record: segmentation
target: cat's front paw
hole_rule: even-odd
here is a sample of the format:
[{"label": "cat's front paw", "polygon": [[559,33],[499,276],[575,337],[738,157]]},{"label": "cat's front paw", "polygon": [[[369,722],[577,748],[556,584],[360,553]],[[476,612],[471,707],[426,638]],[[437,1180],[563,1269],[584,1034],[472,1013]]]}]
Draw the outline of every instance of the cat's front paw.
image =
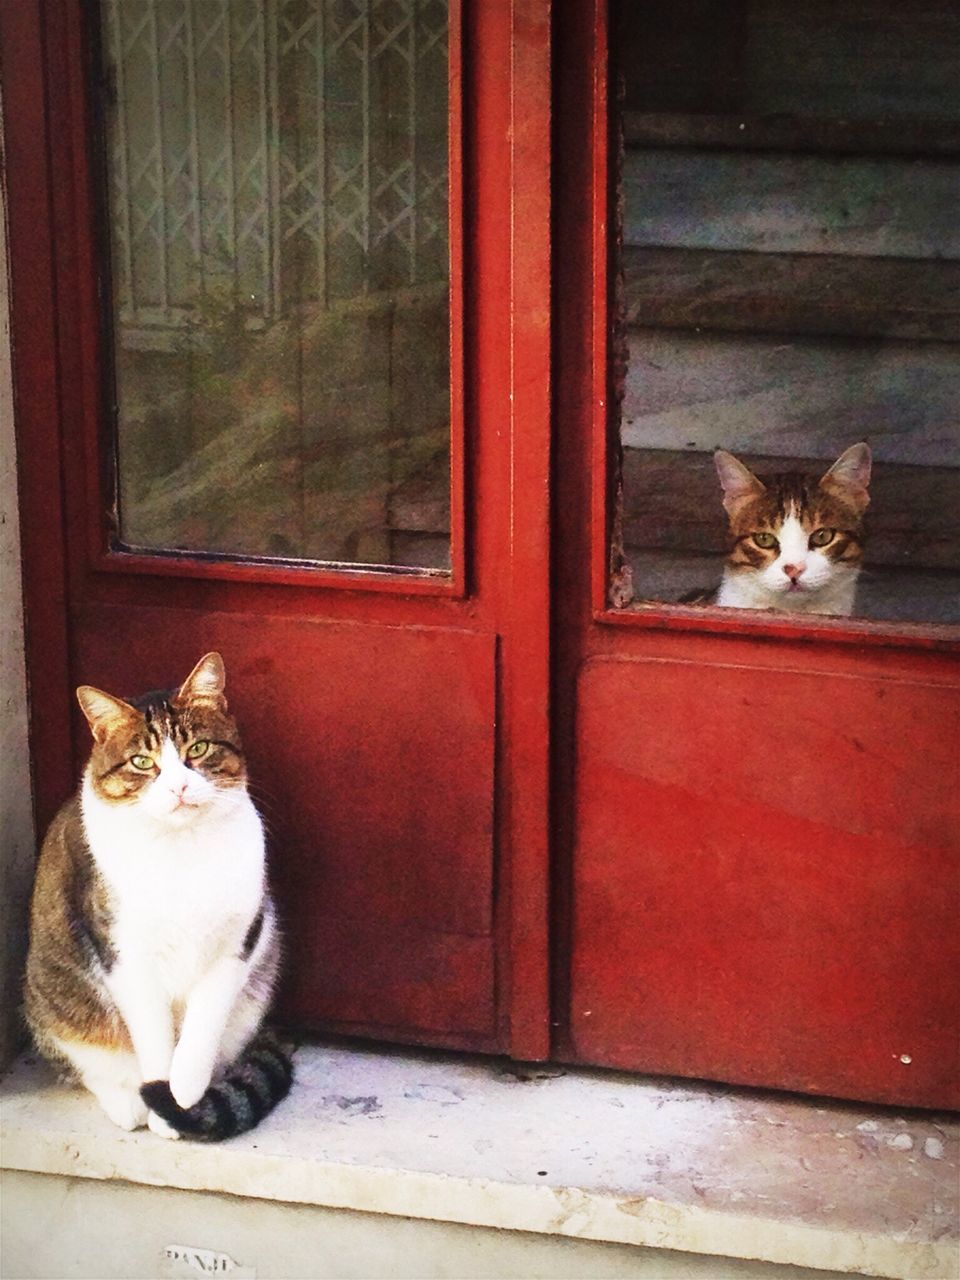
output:
[{"label": "cat's front paw", "polygon": [[137,1093],[127,1089],[113,1088],[109,1089],[101,1089],[96,1096],[102,1108],[114,1124],[127,1131],[132,1131],[143,1126],[147,1121],[147,1108]]},{"label": "cat's front paw", "polygon": [[182,1059],[175,1052],[170,1074],[170,1090],[179,1107],[186,1109],[192,1106],[202,1098],[210,1083],[212,1069],[204,1063]]},{"label": "cat's front paw", "polygon": [[147,1126],[155,1135],[171,1140],[180,1140],[181,1134],[159,1115],[152,1110],[148,1112],[147,1121]]}]

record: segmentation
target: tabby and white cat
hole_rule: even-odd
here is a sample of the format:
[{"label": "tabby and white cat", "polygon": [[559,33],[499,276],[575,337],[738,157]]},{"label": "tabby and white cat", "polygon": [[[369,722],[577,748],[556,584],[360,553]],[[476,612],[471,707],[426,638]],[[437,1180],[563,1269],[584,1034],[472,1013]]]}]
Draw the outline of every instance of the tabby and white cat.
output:
[{"label": "tabby and white cat", "polygon": [[77,1075],[113,1121],[126,1130],[144,1125],[166,1137],[223,1138],[252,1127],[288,1092],[293,1074],[289,1059],[267,1036],[257,1035],[274,987],[279,961],[279,935],[267,885],[262,822],[247,792],[245,763],[235,723],[226,707],[224,665],[218,653],[203,657],[179,690],[126,701],[86,685],[76,691],[95,743],[79,792],[60,810],[43,843],[34,887],[25,993],[27,1018],[39,1050]]},{"label": "tabby and white cat", "polygon": [[819,480],[792,471],[760,479],[730,453],[719,449],[714,456],[733,542],[725,563],[721,585],[711,602],[721,606],[781,610],[802,614],[850,615],[853,611],[856,585],[862,560],[863,538],[862,516],[869,502],[868,487],[871,469],[871,452],[864,442],[848,448]]}]

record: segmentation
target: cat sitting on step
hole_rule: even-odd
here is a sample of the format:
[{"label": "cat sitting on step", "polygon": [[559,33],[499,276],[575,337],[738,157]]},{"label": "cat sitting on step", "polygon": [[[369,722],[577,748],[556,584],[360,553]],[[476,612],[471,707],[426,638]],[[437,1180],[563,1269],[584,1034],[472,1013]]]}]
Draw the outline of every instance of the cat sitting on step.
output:
[{"label": "cat sitting on step", "polygon": [[288,1092],[293,1074],[289,1058],[260,1028],[274,988],[279,962],[279,935],[267,883],[263,824],[247,792],[245,759],[224,695],[225,677],[221,656],[211,652],[200,661],[179,689],[127,701],[86,685],[76,691],[95,743],[80,788],[53,821],[42,846],[33,894],[25,992],[27,1020],[40,1051],[81,1079],[114,1123],[131,1130],[145,1124],[164,1137],[225,1138],[253,1127]]}]

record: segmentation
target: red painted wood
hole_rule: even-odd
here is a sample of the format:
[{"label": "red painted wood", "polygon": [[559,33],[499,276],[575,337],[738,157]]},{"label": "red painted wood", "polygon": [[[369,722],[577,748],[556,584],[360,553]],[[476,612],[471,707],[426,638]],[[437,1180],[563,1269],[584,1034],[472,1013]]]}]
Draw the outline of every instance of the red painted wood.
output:
[{"label": "red painted wood", "polygon": [[588,663],[581,675],[571,1039],[578,1058],[614,1065],[912,1105],[960,1105],[960,1030],[953,978],[960,969],[960,806],[955,745],[960,738],[960,684],[707,664],[600,658]]},{"label": "red painted wood", "polygon": [[604,11],[589,3],[558,5],[554,20],[554,81],[563,88],[554,97],[554,135],[564,143],[553,150],[554,243],[561,247],[553,261],[554,404],[553,605],[554,628],[552,710],[553,783],[551,810],[553,838],[552,865],[551,1007],[554,1053],[573,1059],[568,1033],[573,875],[571,869],[575,814],[571,800],[575,783],[575,692],[582,645],[592,617],[591,589],[605,597],[605,531],[591,538],[591,521],[605,516],[605,497],[595,497],[591,478],[606,466],[605,443],[594,436],[597,379],[606,371],[595,343],[606,339],[606,307],[599,333],[594,310],[596,289],[602,302],[603,288],[596,275],[596,229],[598,162],[594,162],[595,131],[594,95],[597,91],[598,58],[596,32]]},{"label": "red painted wood", "polygon": [[592,499],[590,509],[592,536],[590,548],[591,591],[596,613],[607,608],[611,540],[616,499],[616,469],[607,462],[617,457],[619,424],[618,418],[617,373],[611,362],[610,317],[616,293],[612,277],[616,267],[607,249],[611,231],[607,222],[619,205],[610,187],[614,179],[610,158],[618,149],[612,141],[608,80],[609,45],[608,6],[604,0],[583,7],[583,18],[592,20],[592,30],[583,51],[589,83],[583,86],[590,105],[591,140],[582,177],[590,183],[591,215],[585,270],[589,272],[589,377]]},{"label": "red painted wood", "polygon": [[449,935],[415,927],[375,928],[373,919],[366,929],[358,929],[350,919],[331,912],[318,917],[308,934],[299,937],[299,953],[287,964],[277,1017],[296,1028],[442,1046],[477,1052],[497,1052],[494,992],[495,967],[494,948],[490,939]]},{"label": "red painted wood", "polygon": [[822,643],[826,642],[860,647],[939,651],[956,654],[960,651],[960,628],[951,624],[888,622],[871,622],[860,618],[810,617],[795,620],[751,610],[705,610],[701,607],[677,605],[642,604],[622,610],[598,609],[595,615],[596,622],[613,624],[620,627],[717,634],[723,636],[745,635],[761,639],[766,637]]},{"label": "red painted wood", "polygon": [[464,243],[466,230],[464,156],[465,126],[463,92],[465,71],[462,0],[448,0],[448,183],[450,215],[448,229],[450,290],[449,299],[450,321],[450,398],[451,420],[450,456],[450,586],[453,593],[463,595],[467,592],[466,501],[465,487],[466,479],[465,354],[465,295],[466,286]]},{"label": "red painted wood", "polygon": [[529,1061],[550,1055],[548,938],[550,831],[551,544],[551,463],[550,182],[550,6],[533,0],[513,4],[511,152],[511,296],[512,318],[510,361],[510,497],[511,527],[507,605],[509,617],[503,699],[507,778],[512,826],[509,888],[511,919],[510,1043],[514,1054]]},{"label": "red painted wood", "polygon": [[960,1039],[955,999],[957,893],[956,800],[957,628],[876,625],[842,618],[795,623],[768,615],[662,606],[620,612],[607,608],[608,536],[614,513],[617,424],[610,402],[617,386],[608,326],[615,263],[612,218],[604,0],[583,0],[557,10],[555,32],[556,127],[554,229],[558,245],[554,294],[556,409],[555,469],[554,888],[556,908],[553,960],[556,1051],[562,1059],[926,1106],[956,1105]]},{"label": "red painted wood", "polygon": [[493,863],[494,645],[491,637],[446,629],[412,629],[231,614],[96,605],[85,608],[75,621],[79,644],[73,678],[122,694],[175,682],[203,650],[218,649],[226,660],[230,703],[238,719],[250,762],[254,794],[268,826],[273,871],[287,924],[285,1017],[297,1025],[369,1026],[458,1032],[468,1047],[495,1048],[493,1005]]},{"label": "red painted wood", "polygon": [[[30,711],[33,716],[43,715],[64,729],[73,697],[68,678],[62,483],[58,462],[60,450],[60,391],[56,323],[57,297],[49,209],[52,181],[47,152],[48,120],[44,97],[42,12],[36,5],[0,3],[0,48],[4,93],[3,128],[7,232],[10,249],[10,313],[13,344],[13,384],[17,439],[21,547]],[[52,818],[72,782],[72,756],[67,733],[34,736],[31,762],[34,806],[38,828],[43,828]]]},{"label": "red painted wood", "polygon": [[[544,2],[466,6],[469,42],[459,40],[459,4],[451,4],[451,161],[452,575],[448,577],[109,553],[104,515],[111,499],[105,428],[109,415],[100,324],[103,281],[85,18],[92,11],[79,0],[0,0],[23,70],[5,104],[10,135],[20,140],[16,176],[31,188],[10,228],[18,268],[17,372],[23,403],[25,494],[46,499],[34,512],[27,588],[47,611],[30,644],[35,758],[61,762],[50,778],[44,821],[69,790],[86,749],[87,730],[74,720],[75,750],[70,749],[70,684],[85,679],[132,688],[175,680],[203,648],[223,644],[256,776],[267,789],[282,842],[278,871],[292,959],[284,1011],[301,1025],[532,1056],[546,1052],[549,620],[547,611],[549,431],[549,20]],[[284,717],[307,746],[316,787],[306,788],[275,739]],[[315,849],[324,832],[339,856],[320,860]],[[293,675],[281,696],[272,684],[282,668]],[[35,355],[28,321],[41,336]]]},{"label": "red painted wood", "polygon": [[423,595],[457,597],[465,594],[453,574],[432,570],[396,570],[380,571],[357,565],[332,566],[325,563],[232,560],[225,557],[203,557],[174,553],[158,554],[136,553],[117,550],[98,550],[92,559],[93,566],[100,571],[127,575],[134,574],[179,579],[221,580],[230,583],[262,584],[269,586],[357,590],[404,596]]}]

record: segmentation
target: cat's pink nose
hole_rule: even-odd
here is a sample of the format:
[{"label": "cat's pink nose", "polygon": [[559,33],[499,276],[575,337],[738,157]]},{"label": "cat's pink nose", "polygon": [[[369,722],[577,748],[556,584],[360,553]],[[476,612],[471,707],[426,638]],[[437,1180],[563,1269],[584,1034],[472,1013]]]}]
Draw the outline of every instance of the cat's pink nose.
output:
[{"label": "cat's pink nose", "polygon": [[805,572],[805,564],[787,564],[783,566],[783,572],[794,582]]}]

